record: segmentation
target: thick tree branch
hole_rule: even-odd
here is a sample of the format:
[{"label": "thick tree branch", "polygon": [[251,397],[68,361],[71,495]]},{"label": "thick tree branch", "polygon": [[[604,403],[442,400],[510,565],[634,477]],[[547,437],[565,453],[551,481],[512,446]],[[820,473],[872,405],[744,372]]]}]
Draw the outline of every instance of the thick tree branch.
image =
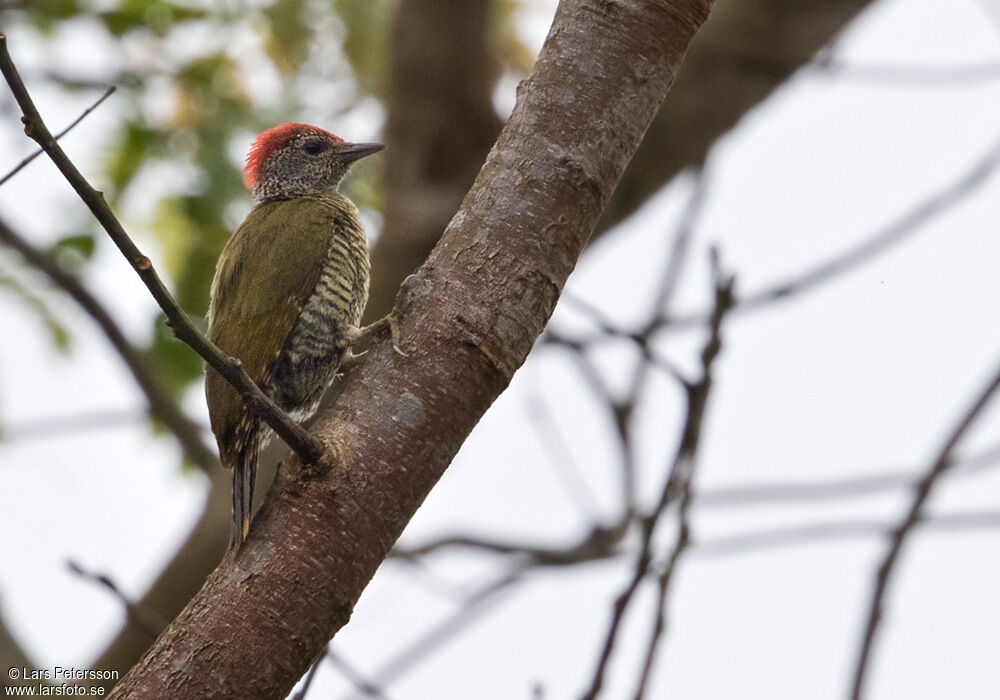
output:
[{"label": "thick tree branch", "polygon": [[155,375],[146,358],[133,347],[118,325],[103,306],[83,285],[80,281],[51,258],[35,248],[0,219],[0,242],[16,250],[30,266],[45,274],[53,284],[65,291],[97,324],[127,367],[148,401],[150,413],[162,422],[178,439],[188,459],[207,471],[213,469],[218,465],[218,461],[211,449],[202,440],[198,426],[183,414],[172,397],[165,390]]},{"label": "thick tree branch", "polygon": [[304,429],[296,423],[265,395],[243,368],[239,361],[226,355],[197,329],[177,303],[153,267],[150,260],[138,249],[109,207],[102,194],[91,187],[46,127],[18,73],[8,52],[5,35],[0,32],[0,68],[21,110],[26,135],[35,140],[55,164],[137,273],[165,314],[176,336],[193,349],[237,390],[248,408],[256,413],[291,447],[307,462],[318,463],[324,458],[324,447]]},{"label": "thick tree branch", "polygon": [[339,457],[327,473],[300,470],[294,458],[279,474],[238,557],[225,559],[193,600],[112,694],[117,698],[283,697],[335,632],[348,621],[353,605],[391,546],[480,417],[508,383],[538,337],[614,185],[663,98],[689,41],[708,13],[709,0],[648,1],[563,0],[533,76],[521,86],[517,107],[476,181],[431,257],[405,284],[395,311],[407,358],[399,356],[385,339],[369,351],[365,361],[346,377],[338,400],[313,428]]}]

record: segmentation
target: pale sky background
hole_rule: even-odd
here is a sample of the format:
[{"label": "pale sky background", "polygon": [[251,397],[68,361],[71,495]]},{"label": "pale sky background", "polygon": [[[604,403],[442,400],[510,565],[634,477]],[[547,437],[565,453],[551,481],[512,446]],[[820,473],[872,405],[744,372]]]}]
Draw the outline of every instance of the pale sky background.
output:
[{"label": "pale sky background", "polygon": [[[910,240],[843,277],[786,303],[730,320],[706,423],[696,484],[700,488],[865,476],[890,468],[921,472],[999,360],[1000,177],[993,177],[972,196],[923,227]],[[805,70],[745,120],[711,154],[709,198],[673,309],[702,310],[708,305],[707,246],[716,244],[744,294],[795,274],[862,241],[965,172],[1000,139],[1000,80],[949,86],[882,85]],[[5,617],[39,667],[87,665],[120,626],[124,611],[106,592],[66,572],[67,558],[108,575],[137,599],[198,516],[206,486],[202,475],[178,471],[178,449],[140,425],[0,445],[0,599]],[[710,558],[695,548],[681,562],[670,601],[669,628],[649,697],[819,700],[845,698],[876,566],[885,549],[885,539],[868,535]],[[604,517],[613,517],[619,487],[609,424],[560,352],[540,347],[484,419],[404,534],[404,543],[460,531],[559,545],[579,534],[584,517],[563,486],[528,422],[527,402],[540,394],[553,411]],[[577,697],[587,684],[617,595],[632,565],[618,561],[529,576],[434,654],[383,687],[391,698],[528,698],[537,682],[549,698]],[[996,698],[1000,692],[1000,530],[919,532],[902,559],[872,663],[869,699]],[[142,397],[92,324],[56,294],[47,294],[74,333],[73,354],[55,355],[40,322],[17,301],[0,293],[0,424],[11,427],[54,416],[143,407]],[[942,67],[1000,61],[1000,7],[995,0],[881,0],[845,33],[835,55],[848,63]],[[431,574],[388,563],[367,590],[333,649],[370,676],[456,609],[452,587],[472,589],[505,571],[488,557],[449,555],[430,560]],[[622,322],[641,319],[692,182],[684,177],[585,254],[568,287]],[[896,521],[911,493],[901,489],[887,495],[824,502],[694,509],[694,542],[824,522]],[[52,166],[40,160],[0,190],[0,211],[37,242],[51,240],[81,208]],[[103,240],[86,281],[135,338],[147,333],[154,303],[116,250]],[[682,416],[677,388],[660,377],[638,414],[644,496],[654,498]],[[930,503],[932,513],[1000,512],[1000,472],[989,470],[946,482]],[[651,587],[627,621],[606,697],[629,696],[650,624]],[[113,99],[64,140],[84,172],[93,172],[115,110]],[[33,96],[56,128],[93,100],[36,89]],[[701,333],[666,334],[659,347],[679,364],[693,372]],[[635,354],[625,345],[595,354],[616,389],[622,387]],[[0,171],[12,165],[32,148],[14,124],[0,133]],[[525,36],[539,46],[555,4],[539,1],[521,18]],[[348,697],[352,686],[327,663],[308,697]],[[1000,411],[993,409],[963,444],[964,453],[996,442]],[[378,136],[373,110],[361,109],[337,131],[359,140]],[[55,59],[18,43],[16,57],[25,74]],[[564,330],[588,327],[572,309],[560,307],[554,321]],[[200,387],[185,402],[192,415],[207,423]],[[157,263],[152,237],[135,228],[132,232]],[[5,97],[2,119],[14,122]],[[13,258],[0,250],[5,271]]]}]

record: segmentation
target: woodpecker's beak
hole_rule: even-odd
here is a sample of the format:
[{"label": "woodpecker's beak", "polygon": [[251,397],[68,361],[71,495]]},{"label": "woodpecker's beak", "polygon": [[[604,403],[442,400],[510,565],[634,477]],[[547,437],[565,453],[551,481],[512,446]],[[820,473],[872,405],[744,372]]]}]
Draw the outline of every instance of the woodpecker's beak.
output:
[{"label": "woodpecker's beak", "polygon": [[338,156],[348,163],[353,162],[383,149],[384,145],[376,143],[346,143],[337,150]]}]

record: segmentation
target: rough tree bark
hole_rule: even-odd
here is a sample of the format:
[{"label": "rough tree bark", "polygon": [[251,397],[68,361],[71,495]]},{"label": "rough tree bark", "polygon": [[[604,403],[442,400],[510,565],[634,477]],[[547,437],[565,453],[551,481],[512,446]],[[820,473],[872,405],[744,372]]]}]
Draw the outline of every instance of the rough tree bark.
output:
[{"label": "rough tree bark", "polygon": [[306,473],[293,458],[282,467],[239,557],[224,560],[197,595],[111,695],[118,698],[283,697],[333,635],[349,618],[354,604],[398,536],[483,413],[509,382],[542,330],[614,186],[660,104],[693,35],[705,19],[712,0],[562,0],[532,77],[520,86],[517,107],[474,184],[430,258],[403,287],[396,309],[405,358],[383,340],[347,378],[338,400],[312,429],[333,456],[334,467],[327,473]]}]

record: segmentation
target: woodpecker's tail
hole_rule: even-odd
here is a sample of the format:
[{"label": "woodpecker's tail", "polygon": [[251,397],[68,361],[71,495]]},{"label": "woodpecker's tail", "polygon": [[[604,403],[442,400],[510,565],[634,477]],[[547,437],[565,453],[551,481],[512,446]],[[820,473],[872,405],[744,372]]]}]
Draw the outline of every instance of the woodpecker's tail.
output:
[{"label": "woodpecker's tail", "polygon": [[235,452],[233,463],[232,520],[230,546],[234,551],[238,551],[248,534],[252,515],[253,497],[260,445],[257,421],[253,420],[252,425],[246,432],[246,438],[239,441],[239,446]]}]

